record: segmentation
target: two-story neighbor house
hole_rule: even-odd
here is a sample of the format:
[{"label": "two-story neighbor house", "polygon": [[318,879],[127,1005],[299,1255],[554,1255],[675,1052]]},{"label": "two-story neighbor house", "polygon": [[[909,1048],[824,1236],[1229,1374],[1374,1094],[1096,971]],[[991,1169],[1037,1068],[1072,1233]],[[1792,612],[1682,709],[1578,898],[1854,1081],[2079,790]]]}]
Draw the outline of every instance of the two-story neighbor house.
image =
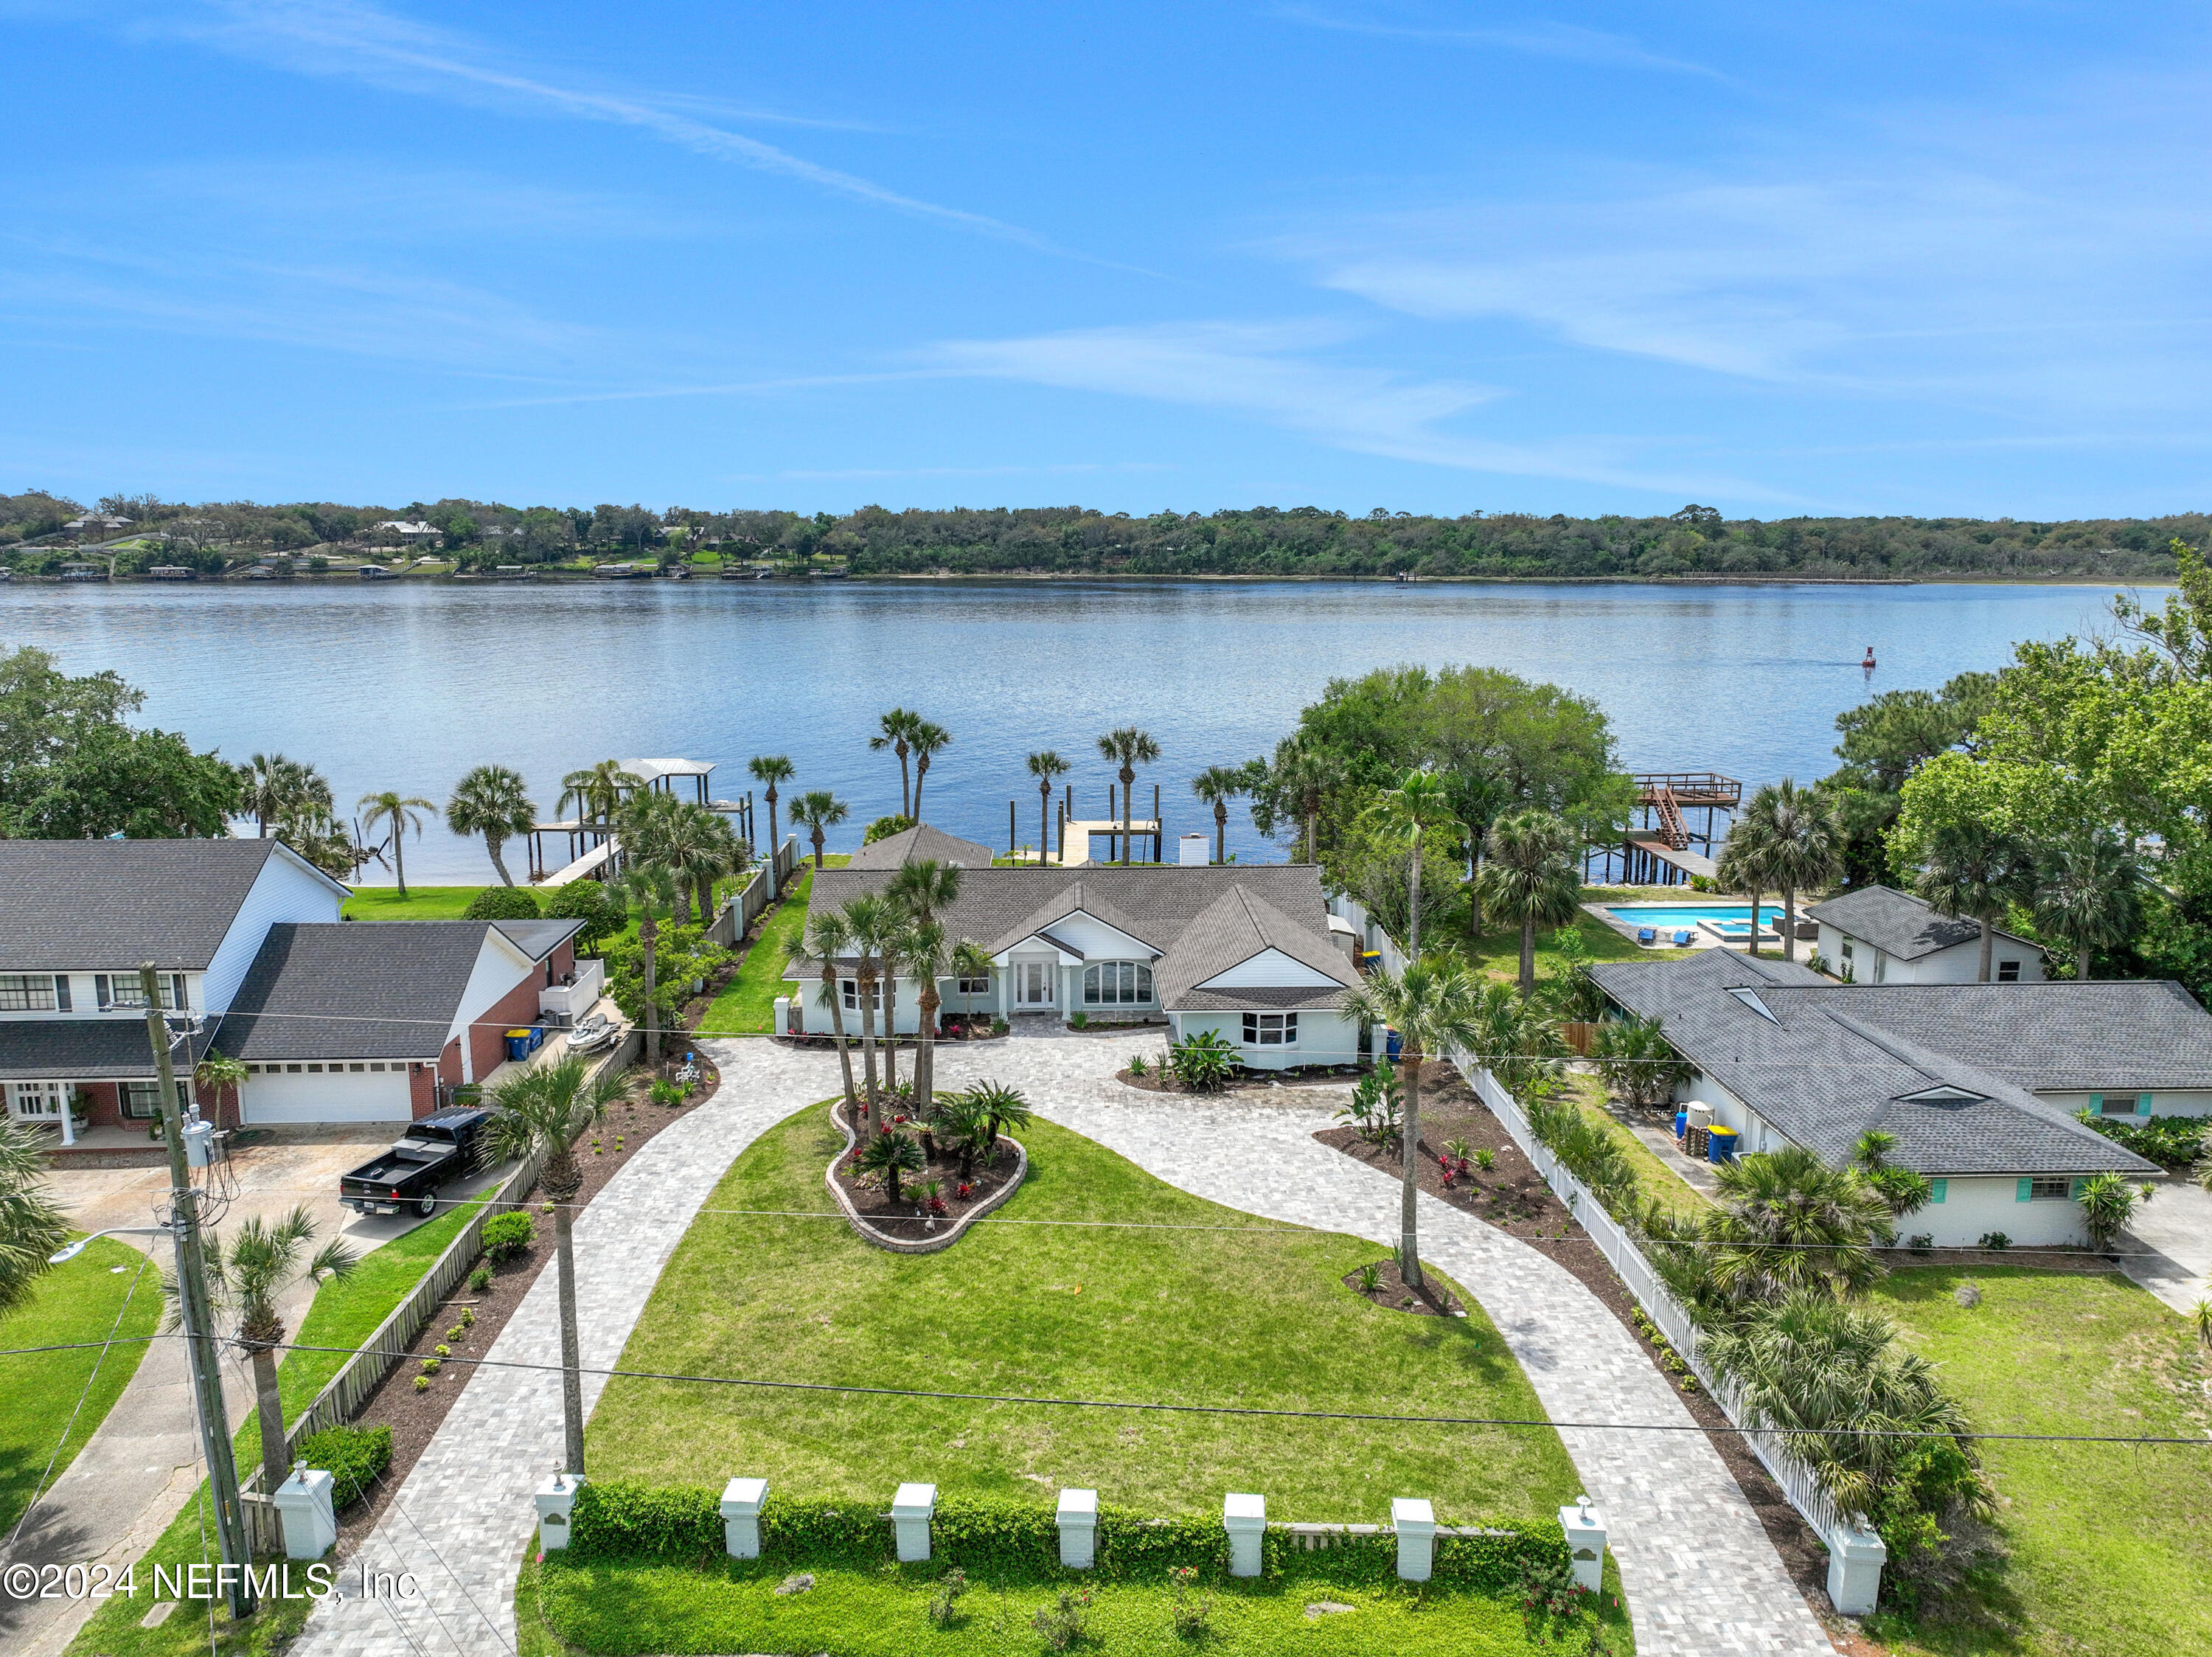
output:
[{"label": "two-story neighbor house", "polygon": [[[1346,990],[1360,982],[1346,949],[1333,938],[1317,869],[1309,865],[1099,867],[963,868],[957,901],[941,918],[949,937],[975,941],[992,959],[987,978],[939,980],[944,1012],[1164,1023],[1174,1040],[1212,1030],[1238,1048],[1244,1064],[1262,1069],[1355,1063],[1361,1033],[1340,1010]],[[821,1035],[833,1027],[820,963],[794,959],[783,976],[792,985],[792,1030]],[[816,874],[811,905],[831,909],[887,885],[896,868],[848,867]],[[857,1036],[861,1020],[856,960],[839,964],[838,990],[846,1030]],[[918,981],[898,980],[894,1015],[900,1033],[918,1029]]]},{"label": "two-story neighbor house", "polygon": [[[1979,978],[1979,924],[1970,919],[1947,917],[1915,896],[1885,886],[1871,886],[1855,889],[1804,911],[1819,925],[1819,952],[1836,972],[1857,984],[1975,984]],[[2039,946],[2000,929],[1994,931],[1990,977],[1995,983],[2037,983],[2045,979]]]},{"label": "two-story neighbor house", "polygon": [[2160,1170],[2075,1119],[2081,1111],[2136,1120],[2157,1113],[2202,1115],[2212,1110],[2212,1017],[2171,982],[2118,981],[1942,984],[1838,984],[1800,965],[1714,949],[1679,961],[1601,963],[1588,972],[1618,1008],[1662,1021],[1668,1039],[1696,1071],[1676,1097],[1709,1105],[1716,1122],[1737,1130],[1741,1150],[1759,1153],[1795,1142],[1838,1167],[1850,1162],[1861,1134],[1878,1129],[1896,1137],[1892,1160],[1929,1179],[1934,1199],[1903,1226],[1943,1246],[1971,1246],[1994,1231],[2021,1245],[2068,1245],[2085,1240],[2076,1197],[2081,1180],[2102,1171],[2148,1177]]},{"label": "two-story neighbor house", "polygon": [[249,1073],[242,1087],[199,1102],[227,1124],[409,1118],[434,1108],[438,1090],[478,1078],[498,1062],[504,1028],[535,1020],[544,990],[574,974],[572,922],[341,923],[347,890],[273,839],[0,842],[0,1093],[11,1117],[58,1126],[63,1144],[74,1142],[76,1117],[93,1127],[151,1119],[160,1101],[138,967],[154,962],[160,998],[180,1035],[172,1059],[187,1099],[192,1068],[210,1049],[242,1059]]}]

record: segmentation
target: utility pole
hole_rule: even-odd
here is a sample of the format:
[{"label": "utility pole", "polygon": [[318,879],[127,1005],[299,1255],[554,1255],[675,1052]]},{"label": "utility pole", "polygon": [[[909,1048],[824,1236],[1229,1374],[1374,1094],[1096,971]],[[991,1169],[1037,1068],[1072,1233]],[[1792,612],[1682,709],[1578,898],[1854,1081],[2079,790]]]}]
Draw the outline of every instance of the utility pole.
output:
[{"label": "utility pole", "polygon": [[252,1559],[227,1416],[199,1227],[198,1194],[192,1185],[184,1142],[168,1027],[161,1012],[159,978],[155,965],[143,963],[139,975],[147,1011],[147,1029],[157,1067],[161,1111],[172,1178],[170,1223],[177,1238],[179,1304],[215,1505],[222,1561],[232,1568],[226,1597],[234,1623],[252,1614],[257,1603],[246,1574]]}]

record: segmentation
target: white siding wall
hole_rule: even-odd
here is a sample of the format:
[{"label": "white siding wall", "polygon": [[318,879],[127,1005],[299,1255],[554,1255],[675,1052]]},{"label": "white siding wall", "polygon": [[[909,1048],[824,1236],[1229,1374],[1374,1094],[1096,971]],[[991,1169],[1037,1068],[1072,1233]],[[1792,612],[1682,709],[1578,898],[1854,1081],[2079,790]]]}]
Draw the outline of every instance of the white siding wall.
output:
[{"label": "white siding wall", "polygon": [[1983,1234],[2002,1231],[2014,1246],[2067,1246],[2087,1242],[2079,1204],[2072,1200],[2018,1200],[2018,1181],[2013,1177],[1971,1176],[1946,1179],[1944,1202],[1929,1204],[1899,1222],[1900,1235],[1929,1234],[1937,1246],[1974,1246]]},{"label": "white siding wall", "polygon": [[1336,982],[1328,976],[1299,962],[1279,950],[1270,948],[1207,980],[1200,987],[1210,989],[1261,987],[1322,986]]},{"label": "white siding wall", "polygon": [[1079,912],[1053,923],[1049,929],[1055,937],[1066,942],[1091,959],[1109,959],[1152,961],[1155,952],[1148,946],[1109,925]]},{"label": "white siding wall", "polygon": [[288,852],[279,850],[270,855],[247,894],[200,983],[191,987],[200,994],[199,1007],[207,1011],[225,1012],[272,924],[335,923],[340,919],[344,898],[328,880],[307,868]]},{"label": "white siding wall", "polygon": [[[1853,981],[1862,985],[1876,984],[1972,984],[1979,981],[1979,941],[1972,941],[1909,961],[1887,957],[1867,941],[1851,938],[1825,920],[1820,925],[1819,949],[1832,968],[1839,972],[1844,961],[1844,946],[1851,943]],[[1993,940],[1991,972],[1993,982],[2002,963],[2010,959],[2020,962],[2019,983],[2039,983],[2045,980],[2039,950],[2000,935]],[[1883,970],[1877,975],[1876,961],[1883,962]]]},{"label": "white siding wall", "polygon": [[[2212,1113],[2212,1091],[2152,1091],[2152,1117],[2179,1116],[2199,1117]],[[2074,1115],[2094,1109],[2094,1094],[2085,1092],[2066,1093],[2039,1091],[2036,1096]],[[2124,1123],[2141,1123],[2148,1119],[2141,1115],[2122,1116],[2112,1119]]]},{"label": "white siding wall", "polygon": [[1245,1047],[1243,1043],[1242,1013],[1189,1013],[1171,1016],[1171,1031],[1177,1040],[1210,1029],[1239,1049],[1243,1062],[1251,1069],[1277,1069],[1313,1065],[1352,1064],[1358,1061],[1358,1025],[1335,1011],[1306,1009],[1299,1012],[1299,1040],[1296,1046]]}]

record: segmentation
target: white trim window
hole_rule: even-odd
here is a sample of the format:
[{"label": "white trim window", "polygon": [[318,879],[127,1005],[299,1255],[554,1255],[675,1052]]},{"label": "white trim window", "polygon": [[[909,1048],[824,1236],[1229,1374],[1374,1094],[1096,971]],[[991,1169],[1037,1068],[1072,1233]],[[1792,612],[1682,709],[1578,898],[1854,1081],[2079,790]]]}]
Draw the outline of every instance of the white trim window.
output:
[{"label": "white trim window", "polygon": [[[843,1011],[856,1013],[860,1010],[862,999],[858,979],[844,978],[839,981]],[[883,982],[879,978],[870,985],[868,999],[870,1003],[868,1010],[874,1013],[881,1013],[883,1002]]]},{"label": "white trim window", "polygon": [[[160,1100],[160,1086],[157,1079],[124,1081],[119,1087],[119,1105],[122,1116],[133,1120],[149,1120],[154,1117]],[[174,1082],[179,1114],[189,1114],[191,1106],[187,1081],[179,1077]]]},{"label": "white trim window", "polygon": [[1298,1015],[1296,1012],[1282,1013],[1245,1012],[1243,1015],[1243,1041],[1248,1046],[1295,1046],[1297,1042]]},{"label": "white trim window", "polygon": [[17,1118],[35,1122],[60,1120],[65,1097],[65,1085],[58,1081],[14,1082],[8,1084],[8,1102],[10,1113]]},{"label": "white trim window", "polygon": [[[96,999],[101,1010],[145,1009],[146,1004],[139,973],[134,972],[94,974]],[[182,974],[156,974],[156,982],[161,1008],[174,1009],[185,984]]]},{"label": "white trim window", "polygon": [[0,1012],[58,1010],[58,1002],[55,976],[51,974],[0,974]]},{"label": "white trim window", "polygon": [[1130,961],[1102,961],[1085,966],[1083,975],[1083,1002],[1085,1006],[1130,1006],[1149,1004],[1153,999],[1152,972],[1149,964]]},{"label": "white trim window", "polygon": [[990,993],[992,981],[988,976],[979,978],[960,978],[956,980],[956,993],[963,996],[986,996]]}]

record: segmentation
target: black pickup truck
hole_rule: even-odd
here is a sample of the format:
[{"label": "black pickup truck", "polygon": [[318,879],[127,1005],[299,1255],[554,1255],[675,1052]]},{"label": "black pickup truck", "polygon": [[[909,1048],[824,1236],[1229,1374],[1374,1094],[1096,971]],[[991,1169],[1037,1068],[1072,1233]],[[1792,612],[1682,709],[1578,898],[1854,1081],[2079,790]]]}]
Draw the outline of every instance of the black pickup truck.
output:
[{"label": "black pickup truck", "polygon": [[399,1141],[369,1161],[341,1177],[341,1204],[360,1214],[392,1215],[410,1207],[425,1218],[434,1213],[440,1187],[477,1170],[481,1162],[480,1148],[489,1113],[472,1106],[444,1109],[412,1124]]}]

